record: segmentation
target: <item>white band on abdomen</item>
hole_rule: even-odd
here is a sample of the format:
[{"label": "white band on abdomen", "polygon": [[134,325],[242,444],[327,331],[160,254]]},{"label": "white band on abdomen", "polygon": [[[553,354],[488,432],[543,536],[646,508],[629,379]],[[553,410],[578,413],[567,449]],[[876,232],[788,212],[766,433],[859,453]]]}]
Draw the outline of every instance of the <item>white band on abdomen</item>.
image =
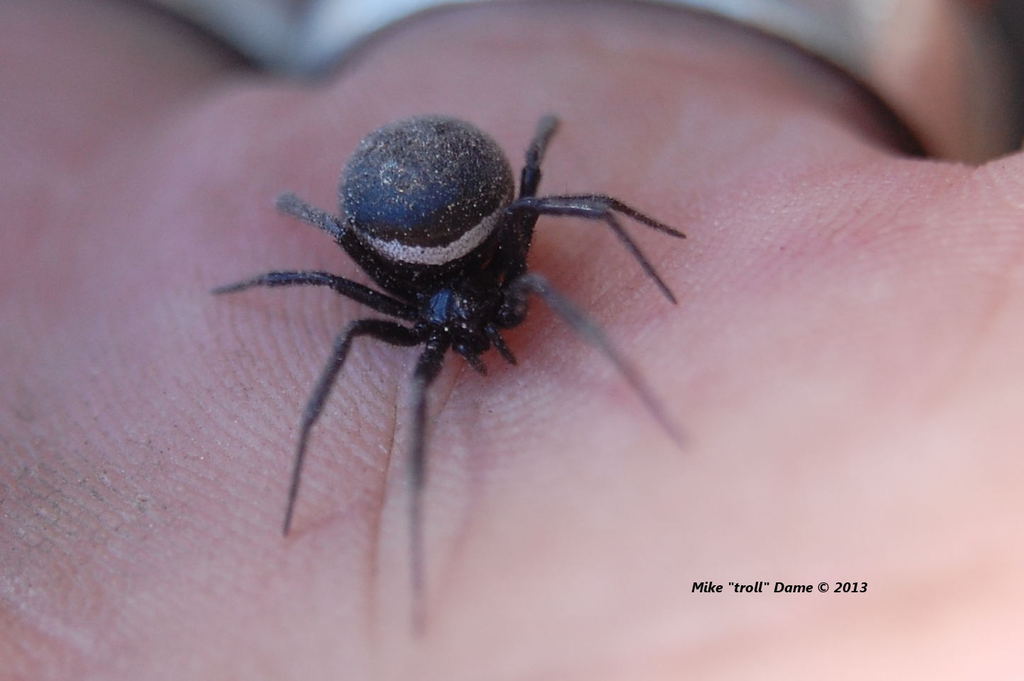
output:
[{"label": "white band on abdomen", "polygon": [[377,253],[393,261],[425,265],[442,265],[453,261],[471,252],[486,240],[499,221],[506,206],[502,203],[497,210],[485,217],[480,222],[457,239],[447,244],[438,246],[413,246],[404,244],[397,240],[388,240],[355,231],[361,241]]}]

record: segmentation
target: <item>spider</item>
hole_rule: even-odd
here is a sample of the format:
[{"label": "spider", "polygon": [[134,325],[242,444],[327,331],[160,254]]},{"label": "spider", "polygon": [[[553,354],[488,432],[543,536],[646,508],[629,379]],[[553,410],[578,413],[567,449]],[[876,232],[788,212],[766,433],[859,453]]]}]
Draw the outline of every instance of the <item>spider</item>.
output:
[{"label": "spider", "polygon": [[677,300],[617,219],[622,214],[671,237],[684,238],[684,234],[607,195],[583,194],[537,197],[542,157],[559,122],[555,116],[542,117],[527,151],[517,198],[510,166],[496,142],[476,127],[450,116],[414,116],[382,127],[365,137],[342,171],[339,192],[341,218],[325,213],[287,192],[276,200],[278,209],[327,233],[386,293],[323,271],[273,271],[212,290],[216,294],[232,293],[259,286],[323,286],[401,322],[369,317],[350,322],[338,336],[302,415],[283,524],[284,536],[290,532],[310,431],[320,414],[354,339],[364,335],[395,346],[424,346],[413,371],[410,464],[411,491],[410,504],[412,579],[415,594],[422,586],[421,498],[425,481],[427,390],[440,372],[447,350],[454,350],[482,375],[487,370],[480,356],[492,346],[511,365],[517,361],[501,333],[524,322],[529,294],[538,295],[583,338],[613,362],[664,429],[678,444],[680,437],[640,377],[609,342],[602,330],[549,284],[542,275],[526,270],[535,223],[540,215],[571,216],[605,222],[670,302]]}]

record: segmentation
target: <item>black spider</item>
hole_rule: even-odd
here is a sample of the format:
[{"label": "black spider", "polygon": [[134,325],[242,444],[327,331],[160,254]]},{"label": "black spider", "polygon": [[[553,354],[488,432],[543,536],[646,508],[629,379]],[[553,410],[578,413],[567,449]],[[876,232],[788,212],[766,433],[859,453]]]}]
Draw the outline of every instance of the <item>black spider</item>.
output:
[{"label": "black spider", "polygon": [[520,325],[526,317],[528,294],[537,294],[587,341],[601,350],[619,368],[656,418],[678,443],[678,436],[637,373],[620,357],[600,329],[537,274],[527,271],[526,262],[536,221],[541,214],[571,216],[604,221],[669,300],[675,302],[674,296],[615,217],[618,212],[665,234],[681,238],[685,235],[608,196],[588,194],[536,197],[542,157],[558,122],[552,115],[542,118],[526,154],[518,198],[514,198],[512,171],[500,148],[488,135],[462,120],[439,116],[418,116],[385,126],[365,137],[343,171],[339,190],[341,218],[325,213],[287,192],[277,199],[278,209],[326,231],[387,294],[330,273],[314,271],[275,271],[213,290],[215,294],[230,293],[256,286],[322,285],[406,324],[375,318],[354,320],[337,336],[329,359],[304,410],[289,489],[283,531],[290,531],[308,437],[356,336],[369,336],[396,346],[425,345],[414,370],[411,463],[411,531],[414,594],[422,589],[420,501],[425,479],[426,390],[439,373],[447,349],[455,349],[480,373],[486,372],[480,355],[493,346],[509,364],[517,361],[499,331]]}]

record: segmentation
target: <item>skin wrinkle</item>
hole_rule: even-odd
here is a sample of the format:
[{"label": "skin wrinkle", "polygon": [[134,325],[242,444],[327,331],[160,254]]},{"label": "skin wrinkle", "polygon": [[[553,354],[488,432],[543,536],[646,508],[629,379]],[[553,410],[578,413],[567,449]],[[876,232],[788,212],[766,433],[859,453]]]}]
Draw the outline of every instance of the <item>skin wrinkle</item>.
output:
[{"label": "skin wrinkle", "polygon": [[389,402],[391,406],[389,413],[391,417],[383,471],[381,493],[375,506],[370,533],[371,537],[371,549],[368,555],[368,568],[366,585],[366,593],[370,595],[369,599],[370,605],[366,610],[365,634],[369,640],[376,641],[374,634],[378,627],[379,606],[376,600],[381,588],[378,578],[380,573],[383,523],[383,517],[388,495],[384,492],[389,486],[398,430],[398,397],[400,390],[399,383],[394,383]]},{"label": "skin wrinkle", "polygon": [[[472,502],[466,505],[466,510],[461,519],[459,528],[454,531],[455,538],[448,550],[437,556],[437,549],[431,552],[429,542],[423,560],[425,568],[424,601],[426,603],[427,619],[436,618],[438,605],[443,603],[443,599],[437,597],[446,581],[445,574],[449,573],[458,556],[458,550],[468,530],[474,516]],[[482,378],[486,380],[490,375],[482,377],[475,373],[467,374],[469,365],[458,357],[451,357],[450,361],[458,360],[451,382],[447,385],[436,411],[434,419],[428,422],[436,426],[438,416],[442,416],[456,390],[458,385],[474,378]],[[424,498],[424,517],[429,517],[429,494],[429,482]],[[430,479],[430,458],[428,454],[427,473],[427,481]],[[488,358],[499,361],[505,361],[492,353]],[[433,461],[439,461],[441,457],[435,456]],[[430,560],[430,553],[434,553],[434,560]],[[500,402],[500,393],[495,395]],[[434,569],[429,569],[432,564]]]},{"label": "skin wrinkle", "polygon": [[[379,578],[381,571],[381,554],[383,543],[384,516],[389,500],[387,490],[392,487],[391,483],[394,459],[399,447],[398,433],[403,401],[399,398],[407,389],[411,372],[407,370],[399,374],[401,378],[392,382],[393,388],[390,402],[391,425],[384,457],[384,469],[381,481],[379,500],[375,507],[371,530],[371,550],[368,556],[368,581],[367,585],[368,605],[366,619],[366,633],[369,641],[377,641],[376,633],[380,615],[379,596],[381,589]],[[415,353],[417,349],[397,348],[384,348],[393,351]]]},{"label": "skin wrinkle", "polygon": [[[1013,294],[1019,294],[1019,286],[1012,285],[1018,280],[1024,258],[1024,236],[1017,230],[1006,231],[1016,242],[1012,249],[994,264],[989,257],[987,276],[989,292],[982,299],[977,316],[978,320],[973,326],[973,332],[964,340],[963,347],[955,353],[950,366],[936,378],[931,399],[928,404],[929,408],[936,410],[955,401],[957,388],[965,386],[974,367],[993,336],[992,331],[1008,315]],[[983,169],[978,169],[961,179],[961,183],[975,185]]]},{"label": "skin wrinkle", "polygon": [[[954,246],[965,239],[962,227],[951,233],[943,223],[941,232],[936,232],[929,223],[939,220],[945,223],[951,214],[960,212],[959,204],[972,194],[967,190],[976,185],[981,170],[957,164],[939,164],[931,160],[927,165],[940,165],[944,176],[926,178],[934,186],[922,187],[921,178],[916,178],[917,190],[914,194],[887,192],[884,214],[862,214],[855,205],[831,222],[825,244],[828,250],[857,249],[853,252],[867,252],[882,246],[898,258],[909,247],[914,247],[922,237],[935,250],[940,239]],[[986,288],[992,289],[975,307],[973,320],[964,326],[974,331],[946,353],[948,366],[917,391],[921,414],[935,411],[963,388],[975,356],[979,354],[1001,309],[1011,297],[1013,288],[1000,283],[1013,279],[1005,274],[1014,267],[1024,249],[1019,243],[993,270],[987,260],[983,271],[991,280]],[[805,249],[812,253],[817,250],[812,230],[804,230],[797,233],[793,242],[785,242],[790,248]],[[854,184],[862,183],[866,171],[854,167]],[[910,169],[916,177],[921,163],[916,161]],[[875,224],[882,219],[888,219],[887,226],[880,229]],[[955,256],[951,267],[961,267],[961,258]],[[926,210],[926,217],[921,217],[921,210]]]}]

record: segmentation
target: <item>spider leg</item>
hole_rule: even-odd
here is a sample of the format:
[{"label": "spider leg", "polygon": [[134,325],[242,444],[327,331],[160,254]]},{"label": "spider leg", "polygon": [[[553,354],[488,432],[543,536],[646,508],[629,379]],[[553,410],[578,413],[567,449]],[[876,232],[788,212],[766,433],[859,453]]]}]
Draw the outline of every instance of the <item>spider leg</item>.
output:
[{"label": "spider leg", "polygon": [[620,224],[613,211],[618,210],[629,216],[637,219],[646,225],[673,236],[684,238],[683,234],[613,199],[598,195],[577,196],[523,197],[512,202],[506,210],[511,213],[527,211],[537,214],[571,216],[604,221],[612,230],[670,302],[677,303],[675,296],[657,273],[653,266],[640,249]]},{"label": "spider leg", "polygon": [[288,192],[280,195],[276,200],[275,204],[280,212],[297,218],[322,230],[337,241],[341,240],[345,230],[337,218],[307,203],[292,193]]},{"label": "spider leg", "polygon": [[391,321],[376,319],[363,319],[352,322],[336,337],[331,354],[304,409],[300,429],[300,435],[295,454],[282,534],[287,535],[290,531],[294,508],[298,493],[302,470],[310,430],[318,418],[338,374],[344,363],[353,340],[358,336],[367,335],[390,344],[400,346],[413,346],[423,341],[422,336],[413,330]]},{"label": "spider leg", "polygon": [[566,298],[552,287],[546,278],[536,273],[527,273],[511,283],[508,292],[521,303],[531,293],[536,294],[586,342],[600,351],[611,361],[635,391],[654,418],[680,449],[683,445],[683,436],[665,412],[660,402],[656,399],[639,372],[635,370],[619,352],[598,325]]},{"label": "spider leg", "polygon": [[525,164],[521,172],[520,191],[520,197],[534,196],[541,179],[541,173],[540,166],[547,147],[559,123],[558,118],[550,114],[542,117],[538,122],[534,137],[527,150]]},{"label": "spider leg", "polygon": [[685,234],[649,216],[613,197],[599,194],[577,194],[575,195],[562,195],[545,197],[541,200],[557,200],[566,202],[581,203],[592,206],[601,207],[619,212],[658,231],[677,238],[686,238]]},{"label": "spider leg", "polygon": [[426,453],[426,443],[427,391],[440,372],[445,354],[451,342],[446,337],[433,337],[428,339],[416,365],[412,385],[413,413],[410,458],[410,477],[412,488],[410,498],[411,566],[414,604],[414,624],[417,629],[422,629],[424,615],[422,598],[424,582],[423,542],[421,520],[421,499],[426,477],[425,457]]},{"label": "spider leg", "polygon": [[481,360],[480,356],[470,351],[468,352],[460,352],[467,362],[475,371],[481,375],[487,375],[487,369],[485,363]]},{"label": "spider leg", "polygon": [[212,290],[213,294],[233,293],[257,286],[271,287],[303,285],[328,287],[379,312],[414,322],[417,318],[416,310],[409,305],[361,284],[329,273],[316,271],[276,271],[263,274],[235,283],[218,287]]},{"label": "spider leg", "polygon": [[[526,259],[528,254],[537,217],[537,211],[506,211],[501,229],[503,233],[501,246],[493,264],[494,269],[504,273],[507,280],[515,279],[526,272]],[[539,119],[534,136],[526,152],[525,164],[522,169],[520,179],[520,199],[534,197],[541,178],[541,164],[548,145],[559,124],[558,118],[550,114]]]},{"label": "spider leg", "polygon": [[515,357],[498,330],[494,325],[488,324],[483,328],[488,338],[501,355],[509,364],[516,365],[517,361]]}]

